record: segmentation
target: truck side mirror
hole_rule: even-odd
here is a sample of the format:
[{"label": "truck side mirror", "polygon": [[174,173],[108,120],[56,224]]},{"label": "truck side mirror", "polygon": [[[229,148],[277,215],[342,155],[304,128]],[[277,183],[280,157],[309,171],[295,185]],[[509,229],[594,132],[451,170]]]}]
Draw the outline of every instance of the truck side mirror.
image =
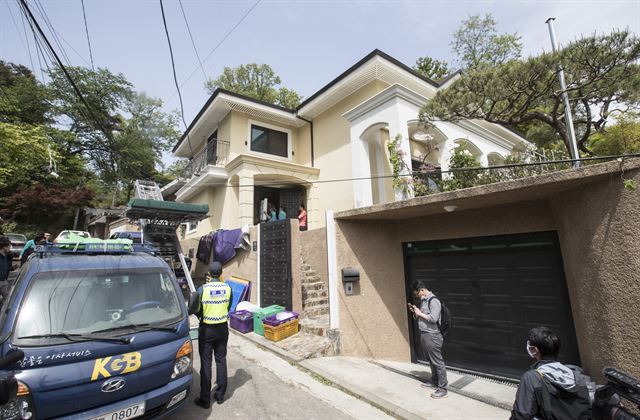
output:
[{"label": "truck side mirror", "polygon": [[189,315],[193,315],[194,314],[198,311],[199,301],[199,294],[196,292],[191,292],[189,296],[188,307],[188,311]]}]

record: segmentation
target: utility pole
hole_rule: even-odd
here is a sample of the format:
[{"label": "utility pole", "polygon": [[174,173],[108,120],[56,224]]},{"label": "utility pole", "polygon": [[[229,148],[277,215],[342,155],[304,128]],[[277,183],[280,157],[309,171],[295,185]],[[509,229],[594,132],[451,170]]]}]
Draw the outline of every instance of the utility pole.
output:
[{"label": "utility pole", "polygon": [[[558,73],[559,81],[562,92],[562,97],[564,106],[565,122],[569,134],[570,150],[571,156],[574,160],[573,164],[574,168],[580,167],[579,157],[574,127],[572,119],[571,110],[567,91],[566,90],[566,84],[564,76],[564,72],[561,63],[558,63]],[[556,18],[549,17],[546,22],[548,25],[553,53],[557,52],[556,36],[553,22]]]}]

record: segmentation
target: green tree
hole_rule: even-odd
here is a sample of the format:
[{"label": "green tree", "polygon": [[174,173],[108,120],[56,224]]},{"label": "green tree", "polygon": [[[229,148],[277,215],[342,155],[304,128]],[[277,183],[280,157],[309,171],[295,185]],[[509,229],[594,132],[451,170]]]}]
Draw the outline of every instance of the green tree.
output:
[{"label": "green tree", "polygon": [[640,153],[640,121],[637,114],[623,114],[616,119],[616,123],[610,126],[604,131],[594,134],[590,140],[589,145],[595,154],[603,156],[619,155],[624,154]]},{"label": "green tree", "polygon": [[211,95],[218,87],[259,100],[289,108],[295,108],[300,104],[302,97],[294,91],[281,86],[281,79],[269,65],[263,64],[250,63],[250,64],[241,65],[235,68],[225,67],[222,74],[215,79],[210,79],[205,82],[205,87]]},{"label": "green tree", "polygon": [[517,33],[509,34],[498,34],[497,23],[490,13],[482,17],[478,14],[473,15],[462,21],[461,27],[454,33],[451,47],[457,55],[457,64],[464,69],[472,69],[487,65],[494,66],[520,57],[522,48],[521,38]]},{"label": "green tree", "polygon": [[45,98],[46,93],[44,88],[36,79],[32,72],[25,66],[5,62],[0,60],[0,121],[11,123],[42,124],[47,123],[46,113],[48,108]]},{"label": "green tree", "polygon": [[639,38],[627,31],[617,31],[608,35],[592,36],[576,40],[557,53],[546,53],[523,60],[513,60],[494,66],[481,66],[469,69],[447,89],[439,92],[422,110],[421,117],[426,122],[438,120],[453,121],[464,119],[479,119],[516,128],[534,122],[549,127],[563,141],[565,148],[569,151],[569,136],[564,120],[564,110],[556,70],[560,62],[564,68],[577,135],[578,147],[584,154],[592,154],[588,147],[588,140],[594,132],[603,132],[613,110],[620,107],[637,107],[640,103],[640,42]]},{"label": "green tree", "polygon": [[15,191],[21,186],[27,185],[35,181],[43,181],[48,174],[47,170],[49,159],[47,148],[48,142],[45,133],[44,127],[19,124],[0,123],[0,195],[5,196]]},{"label": "green tree", "polygon": [[166,113],[162,111],[162,101],[134,91],[132,84],[121,74],[116,75],[105,69],[92,70],[78,67],[72,67],[68,69],[92,109],[97,122],[89,113],[59,69],[50,70],[51,81],[48,87],[53,113],[57,116],[56,121],[61,125],[65,124],[69,132],[74,134],[66,145],[67,153],[73,155],[78,154],[84,156],[92,167],[96,169],[102,180],[114,188],[113,201],[114,206],[118,202],[119,190],[125,190],[129,196],[134,179],[151,179],[157,175],[156,167],[160,164],[161,152],[168,151],[180,134],[176,128],[178,120],[176,113]]},{"label": "green tree", "polygon": [[419,57],[416,61],[416,63],[413,69],[425,77],[432,80],[438,80],[443,78],[449,74],[449,70],[448,65],[446,61],[437,60],[430,57],[426,56],[424,57]]}]

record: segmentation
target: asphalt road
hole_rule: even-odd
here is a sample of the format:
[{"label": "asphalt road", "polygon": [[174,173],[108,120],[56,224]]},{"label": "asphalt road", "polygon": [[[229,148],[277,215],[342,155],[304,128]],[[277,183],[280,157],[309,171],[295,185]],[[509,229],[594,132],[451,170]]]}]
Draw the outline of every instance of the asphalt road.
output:
[{"label": "asphalt road", "polygon": [[[195,349],[194,377],[191,394],[184,408],[170,419],[172,420],[185,419],[294,419],[324,420],[329,419],[335,420],[352,418],[319,399],[301,387],[297,387],[285,382],[273,373],[255,362],[244,357],[230,345],[227,358],[229,380],[227,392],[224,403],[220,405],[214,403],[208,411],[195,405],[193,401],[200,391],[199,383],[200,379],[199,373],[200,365],[197,350],[197,342],[193,341]],[[215,368],[212,376],[215,378]]]}]

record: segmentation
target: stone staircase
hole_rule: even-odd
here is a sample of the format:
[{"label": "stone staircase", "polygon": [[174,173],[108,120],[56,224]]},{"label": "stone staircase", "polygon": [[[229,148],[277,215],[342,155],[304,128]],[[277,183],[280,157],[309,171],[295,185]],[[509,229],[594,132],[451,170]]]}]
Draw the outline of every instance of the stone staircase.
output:
[{"label": "stone staircase", "polygon": [[273,344],[278,347],[288,351],[303,359],[331,356],[335,356],[339,354],[340,339],[338,331],[330,329],[328,287],[325,281],[306,263],[302,260],[301,265],[302,312],[299,319],[300,332]]},{"label": "stone staircase", "polygon": [[330,327],[328,289],[325,280],[321,279],[317,274],[309,265],[302,261],[301,267],[302,279],[301,277],[302,297],[302,313],[300,317],[300,332],[306,336],[307,343],[316,350],[308,351],[315,357],[337,355],[337,341]]},{"label": "stone staircase", "polygon": [[303,326],[302,330],[316,335],[325,336],[325,331],[323,327],[329,328],[329,305],[327,284],[312,270],[310,266],[303,261],[301,267],[302,307],[301,322]]}]

